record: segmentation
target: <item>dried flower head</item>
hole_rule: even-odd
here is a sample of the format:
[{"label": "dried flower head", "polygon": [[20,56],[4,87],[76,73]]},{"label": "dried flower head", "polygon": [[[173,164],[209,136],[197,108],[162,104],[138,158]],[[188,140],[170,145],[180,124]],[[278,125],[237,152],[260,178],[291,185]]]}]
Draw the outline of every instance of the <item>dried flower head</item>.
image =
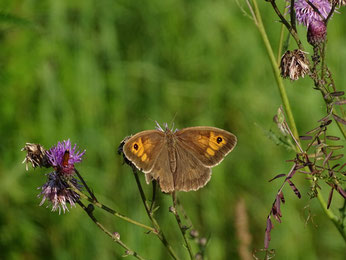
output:
[{"label": "dried flower head", "polygon": [[336,5],[340,7],[341,6],[345,6],[346,4],[346,0],[329,0],[329,1],[332,5]]},{"label": "dried flower head", "polygon": [[77,151],[77,147],[76,143],[72,148],[71,143],[69,139],[66,141],[60,142],[55,146],[53,146],[50,150],[46,152],[49,160],[51,164],[55,169],[57,171],[66,176],[68,175],[72,175],[74,172],[74,164],[77,163],[81,162],[82,158],[82,157],[85,153],[85,150],[82,152],[78,150]]},{"label": "dried flower head", "polygon": [[23,162],[24,163],[26,164],[26,169],[28,172],[28,166],[31,162],[31,164],[33,168],[40,167],[51,167],[51,165],[46,154],[46,152],[44,148],[40,144],[26,143],[26,145],[20,150],[23,151],[27,151],[27,154]]},{"label": "dried flower head", "polygon": [[311,22],[316,20],[318,21],[322,21],[327,18],[332,8],[331,3],[327,0],[310,0],[309,2],[315,7],[316,7],[319,12],[319,13],[315,11],[313,7],[305,0],[299,0],[295,1],[294,6],[296,14],[296,18],[299,23],[304,25],[304,26],[308,27]]},{"label": "dried flower head", "polygon": [[282,56],[280,64],[281,75],[284,79],[288,77],[292,80],[296,80],[300,78],[300,77],[304,77],[309,71],[309,62],[305,54],[307,54],[301,50],[297,49],[293,51],[286,51],[286,53]]},{"label": "dried flower head", "polygon": [[[67,202],[71,205],[72,208],[79,199],[79,195],[70,189],[68,184],[64,180],[62,175],[58,172],[54,171],[54,172],[47,174],[48,178],[46,183],[41,187],[37,188],[42,190],[38,197],[43,196],[40,206],[43,205],[46,200],[49,200],[52,204],[52,211],[56,211],[59,210],[59,215],[62,209],[63,213],[67,210],[68,212]],[[75,178],[71,178],[70,181],[77,189],[81,190],[82,187]]]},{"label": "dried flower head", "polygon": [[307,37],[307,41],[313,46],[317,46],[324,42],[325,42],[327,33],[327,28],[324,22],[322,21],[315,20],[311,22],[308,27]]}]

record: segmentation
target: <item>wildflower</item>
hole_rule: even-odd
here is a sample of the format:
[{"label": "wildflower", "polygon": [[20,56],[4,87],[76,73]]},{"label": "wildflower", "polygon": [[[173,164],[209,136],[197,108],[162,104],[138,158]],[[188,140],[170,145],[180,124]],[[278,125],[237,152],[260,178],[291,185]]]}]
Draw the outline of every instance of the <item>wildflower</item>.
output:
[{"label": "wildflower", "polygon": [[294,6],[296,14],[296,18],[299,23],[302,24],[307,27],[309,26],[311,22],[316,21],[322,21],[327,18],[332,8],[331,3],[327,0],[310,0],[309,2],[315,7],[316,7],[319,12],[319,13],[315,11],[311,5],[305,0],[299,0],[295,1]]},{"label": "wildflower", "polygon": [[78,151],[77,148],[76,143],[72,148],[71,143],[69,139],[66,141],[60,142],[59,141],[57,145],[52,147],[48,152],[47,150],[47,156],[51,164],[54,168],[54,169],[62,174],[66,177],[73,174],[74,172],[74,164],[77,163],[81,162],[82,158],[82,157],[85,153],[85,149],[83,152]]},{"label": "wildflower", "polygon": [[327,28],[324,22],[322,21],[315,20],[311,22],[308,27],[307,37],[307,41],[313,46],[317,46],[322,43],[326,41]]},{"label": "wildflower", "polygon": [[288,77],[292,80],[296,80],[300,78],[300,77],[304,77],[309,71],[309,62],[305,55],[305,52],[302,51],[298,49],[297,49],[293,51],[288,51],[282,56],[280,64],[281,75],[284,79]]},{"label": "wildflower", "polygon": [[26,163],[26,169],[28,172],[28,166],[31,162],[32,167],[35,168],[39,166],[40,167],[51,167],[51,166],[47,157],[45,149],[40,144],[26,143],[25,147],[22,148],[21,151],[27,151],[27,154],[23,162],[24,163]]},{"label": "wildflower", "polygon": [[[50,201],[52,205],[52,211],[56,211],[59,210],[59,214],[61,213],[61,209],[65,213],[66,209],[68,212],[67,202],[72,206],[70,207],[75,207],[75,203],[79,200],[79,195],[69,188],[69,185],[65,181],[62,174],[55,171],[48,174],[48,178],[46,183],[42,187],[38,188],[42,190],[38,197],[43,196],[40,206],[42,206],[46,200]],[[75,178],[71,178],[70,181],[77,189],[81,190],[82,187]]]}]

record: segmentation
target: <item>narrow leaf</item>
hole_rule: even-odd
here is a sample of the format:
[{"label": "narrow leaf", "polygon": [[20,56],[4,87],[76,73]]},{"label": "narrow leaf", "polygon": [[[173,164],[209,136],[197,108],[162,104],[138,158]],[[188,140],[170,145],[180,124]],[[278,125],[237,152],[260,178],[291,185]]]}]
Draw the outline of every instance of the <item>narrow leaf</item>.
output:
[{"label": "narrow leaf", "polygon": [[338,185],[337,186],[337,190],[341,196],[343,196],[344,199],[346,199],[346,192],[343,188]]},{"label": "narrow leaf", "polygon": [[342,100],[340,101],[335,101],[334,104],[337,105],[342,105],[346,104],[346,100]]},{"label": "narrow leaf", "polygon": [[327,206],[327,209],[329,209],[332,199],[333,195],[334,188],[332,186],[330,193],[329,194]]},{"label": "narrow leaf", "polygon": [[270,182],[278,178],[280,178],[286,176],[286,174],[279,174],[277,175],[273,178],[268,181],[269,182]]},{"label": "narrow leaf", "polygon": [[338,116],[333,113],[333,116],[335,120],[345,125],[346,125],[346,120],[345,120]]},{"label": "narrow leaf", "polygon": [[344,95],[344,91],[338,91],[330,93],[330,95],[335,97],[339,96],[343,96]]},{"label": "narrow leaf", "polygon": [[301,195],[299,191],[293,183],[292,181],[288,180],[287,181],[294,192],[298,197],[300,200],[301,196]]},{"label": "narrow leaf", "polygon": [[306,135],[309,135],[315,132],[316,132],[322,128],[319,127],[321,126],[317,127],[307,132],[306,131]]},{"label": "narrow leaf", "polygon": [[340,138],[335,136],[326,136],[327,139],[336,141],[340,140]]},{"label": "narrow leaf", "polygon": [[329,149],[332,150],[338,150],[344,148],[344,146],[342,145],[331,145],[326,147]]},{"label": "narrow leaf", "polygon": [[273,226],[272,223],[270,219],[270,217],[268,217],[267,220],[267,224],[265,232],[264,246],[267,250],[269,246],[269,243],[271,239],[270,233]]},{"label": "narrow leaf", "polygon": [[279,196],[277,196],[276,199],[275,203],[277,211],[278,216],[281,217],[282,217],[282,215],[280,205],[281,200]]},{"label": "narrow leaf", "polygon": [[333,168],[330,169],[335,169],[337,167],[341,165],[339,164],[337,164],[331,167]]},{"label": "narrow leaf", "polygon": [[344,154],[338,154],[340,155],[331,156],[329,160],[336,160],[340,159],[344,157]]},{"label": "narrow leaf", "polygon": [[298,137],[302,140],[311,140],[312,138],[312,136],[300,136]]},{"label": "narrow leaf", "polygon": [[278,195],[282,203],[285,203],[285,199],[282,191],[280,191],[280,193]]},{"label": "narrow leaf", "polygon": [[333,153],[333,151],[331,151],[326,157],[323,162],[322,165],[325,166],[325,165],[328,161],[332,155]]}]

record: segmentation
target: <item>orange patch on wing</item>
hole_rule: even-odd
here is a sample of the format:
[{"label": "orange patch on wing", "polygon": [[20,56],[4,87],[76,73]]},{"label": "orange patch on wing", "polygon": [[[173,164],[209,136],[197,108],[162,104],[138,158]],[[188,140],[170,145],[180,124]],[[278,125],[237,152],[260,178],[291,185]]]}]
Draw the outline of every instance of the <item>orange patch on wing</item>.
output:
[{"label": "orange patch on wing", "polygon": [[145,152],[141,158],[141,162],[142,160],[143,162],[147,160],[148,158],[146,153]]},{"label": "orange patch on wing", "polygon": [[205,136],[199,135],[198,140],[198,142],[203,144],[204,145],[208,146],[209,144],[209,139]]},{"label": "orange patch on wing", "polygon": [[[215,133],[213,132],[210,133],[209,144],[209,148],[210,146],[213,150],[217,151],[218,150],[226,144],[226,142],[223,136],[219,135],[215,135]],[[221,138],[221,141],[218,142],[218,138]]]},{"label": "orange patch on wing", "polygon": [[213,156],[215,155],[215,151],[212,149],[208,147],[206,151],[208,155]]},{"label": "orange patch on wing", "polygon": [[144,149],[143,145],[142,140],[140,137],[138,140],[133,143],[131,148],[131,152],[137,156],[140,157],[143,155]]}]

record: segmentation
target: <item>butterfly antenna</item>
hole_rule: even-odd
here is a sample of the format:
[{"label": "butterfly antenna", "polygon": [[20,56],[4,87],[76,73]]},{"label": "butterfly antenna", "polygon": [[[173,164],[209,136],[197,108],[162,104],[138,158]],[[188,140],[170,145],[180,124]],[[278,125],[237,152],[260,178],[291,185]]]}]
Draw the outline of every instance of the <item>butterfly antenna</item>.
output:
[{"label": "butterfly antenna", "polygon": [[156,124],[156,129],[164,132],[164,131],[158,122],[155,120]]},{"label": "butterfly antenna", "polygon": [[176,117],[177,113],[178,112],[176,112],[173,117],[171,121],[171,127],[172,125],[171,130],[173,132],[177,131],[177,129],[174,130],[174,121]]}]

